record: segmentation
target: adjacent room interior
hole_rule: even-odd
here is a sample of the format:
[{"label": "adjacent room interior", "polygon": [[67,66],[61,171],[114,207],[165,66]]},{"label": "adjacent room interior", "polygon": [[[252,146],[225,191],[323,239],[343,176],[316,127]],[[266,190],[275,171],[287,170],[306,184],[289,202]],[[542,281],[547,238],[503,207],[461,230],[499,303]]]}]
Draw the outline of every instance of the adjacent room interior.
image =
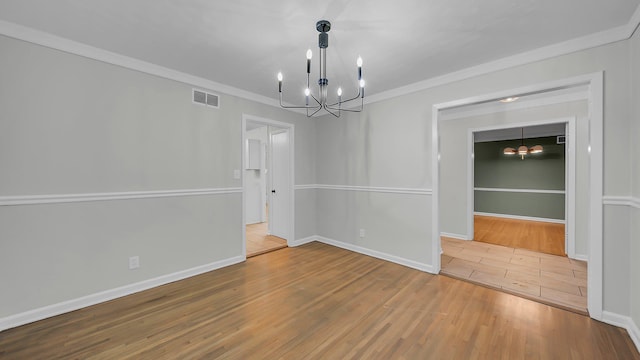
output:
[{"label": "adjacent room interior", "polygon": [[246,257],[248,258],[287,247],[287,240],[271,234],[271,228],[269,222],[269,204],[270,194],[275,194],[271,186],[272,182],[270,169],[271,159],[271,134],[278,132],[279,128],[249,121],[246,127],[246,143],[244,151],[245,161],[245,203],[246,241]]},{"label": "adjacent room interior", "polygon": [[473,131],[470,169],[473,174],[473,194],[472,203],[473,231],[469,241],[463,237],[443,237],[442,273],[519,294],[538,301],[587,314],[587,262],[566,257],[568,244],[576,242],[565,229],[566,219],[575,217],[567,215],[575,206],[566,206],[567,201],[575,201],[566,189],[575,191],[575,174],[570,174],[574,168],[566,158],[569,149],[566,145],[568,130],[574,123],[559,121],[540,125],[535,125],[512,128],[500,126],[495,130]]}]

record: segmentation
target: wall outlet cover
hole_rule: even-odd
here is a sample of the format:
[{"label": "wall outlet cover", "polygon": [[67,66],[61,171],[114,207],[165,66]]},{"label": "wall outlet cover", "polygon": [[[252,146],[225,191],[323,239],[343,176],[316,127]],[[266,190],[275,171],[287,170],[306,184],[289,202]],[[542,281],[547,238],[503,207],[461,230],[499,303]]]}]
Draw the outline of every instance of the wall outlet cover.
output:
[{"label": "wall outlet cover", "polygon": [[129,269],[134,269],[139,268],[140,265],[139,260],[139,256],[133,256],[129,258]]}]

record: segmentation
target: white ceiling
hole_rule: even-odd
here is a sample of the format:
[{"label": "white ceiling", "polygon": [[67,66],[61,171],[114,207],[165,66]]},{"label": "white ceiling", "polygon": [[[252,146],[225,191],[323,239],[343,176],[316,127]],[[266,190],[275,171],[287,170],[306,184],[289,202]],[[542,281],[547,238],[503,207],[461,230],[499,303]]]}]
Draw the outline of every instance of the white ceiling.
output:
[{"label": "white ceiling", "polygon": [[330,84],[355,91],[356,59],[359,54],[364,60],[363,73],[367,83],[367,96],[509,56],[627,25],[638,7],[640,0],[372,0],[301,1],[297,0],[245,0],[223,1],[197,0],[172,1],[144,0],[2,0],[0,4],[0,19],[162,66],[275,99],[277,95],[276,73],[281,70],[285,76],[286,100],[296,101],[304,86],[305,54],[308,47],[314,51],[312,83],[317,76],[317,41],[316,20],[331,20],[328,54],[328,76]]}]

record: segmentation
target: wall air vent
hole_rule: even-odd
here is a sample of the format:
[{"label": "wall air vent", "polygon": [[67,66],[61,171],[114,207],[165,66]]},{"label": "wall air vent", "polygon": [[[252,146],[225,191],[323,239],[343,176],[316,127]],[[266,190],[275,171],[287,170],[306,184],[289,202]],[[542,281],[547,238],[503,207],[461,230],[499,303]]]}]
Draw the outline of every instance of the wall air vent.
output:
[{"label": "wall air vent", "polygon": [[565,144],[566,142],[566,135],[558,135],[557,138],[557,144]]},{"label": "wall air vent", "polygon": [[204,91],[200,90],[193,89],[192,95],[192,99],[193,103],[207,106],[215,108],[219,108],[219,96],[215,94],[208,93]]}]

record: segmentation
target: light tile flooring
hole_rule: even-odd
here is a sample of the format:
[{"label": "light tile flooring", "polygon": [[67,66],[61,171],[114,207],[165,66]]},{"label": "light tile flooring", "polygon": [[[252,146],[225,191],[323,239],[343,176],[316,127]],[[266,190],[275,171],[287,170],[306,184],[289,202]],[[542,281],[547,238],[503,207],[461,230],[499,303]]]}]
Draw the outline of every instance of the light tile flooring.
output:
[{"label": "light tile flooring", "polygon": [[552,255],[514,248],[472,241],[459,240],[442,237],[442,274],[458,278],[498,289],[547,304],[583,314],[587,314],[587,263],[579,261],[560,256]]},{"label": "light tile flooring", "polygon": [[255,256],[287,247],[286,240],[276,236],[268,235],[268,223],[266,222],[261,223],[246,225],[246,258]]}]

